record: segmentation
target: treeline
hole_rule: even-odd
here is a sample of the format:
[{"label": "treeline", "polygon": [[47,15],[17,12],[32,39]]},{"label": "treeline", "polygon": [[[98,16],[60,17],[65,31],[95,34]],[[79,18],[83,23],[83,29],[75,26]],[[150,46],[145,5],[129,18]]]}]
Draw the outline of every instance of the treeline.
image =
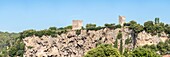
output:
[{"label": "treeline", "polygon": [[125,50],[125,53],[124,51],[122,55],[121,52],[116,48],[115,48],[110,44],[101,44],[99,45],[95,48],[91,49],[91,50],[84,54],[84,57],[160,57],[162,56],[158,54],[154,51],[150,49],[140,47],[136,48],[135,49],[131,51],[129,50]]},{"label": "treeline", "polygon": [[[160,37],[160,33],[164,32],[170,36],[170,26],[169,24],[165,24],[165,23],[159,21],[159,18],[155,18],[155,21],[148,21],[146,22],[142,25],[138,23],[137,22],[132,20],[132,21],[125,23],[124,24],[123,28],[124,27],[126,27],[132,30],[136,33],[141,33],[139,32],[146,31],[147,33],[151,33],[151,35],[159,35]],[[72,29],[72,26],[69,26],[61,28],[51,27],[48,29],[37,31],[32,29],[30,30],[26,30],[20,33],[21,34],[21,38],[22,38],[35,35],[36,36],[42,37],[44,35],[48,35],[54,37],[56,37],[58,33],[59,35],[67,32],[67,31]],[[122,27],[120,24],[117,24],[117,25],[113,23],[109,24],[104,24],[104,26],[98,26],[95,24],[86,24],[85,28],[83,27],[82,26],[82,30],[98,30],[102,29],[107,28],[113,29],[122,28]]]},{"label": "treeline", "polygon": [[121,49],[121,44],[119,49],[118,51],[118,47],[116,45],[106,44],[98,44],[97,47],[90,50],[84,54],[84,57],[161,57],[163,55],[170,54],[170,40],[166,40],[165,42],[161,42],[156,45],[147,45],[140,47],[135,48],[131,50],[126,48],[125,49],[123,53]]},{"label": "treeline", "polygon": [[[43,35],[48,36],[57,37],[57,35],[62,35],[60,34],[65,33],[73,28],[71,27],[73,26],[67,26],[63,28],[51,27],[49,29],[41,30],[37,31],[32,29],[23,31],[24,32],[20,32],[20,38],[23,38],[35,35],[36,36],[42,37]],[[122,28],[121,27],[120,25],[110,24],[105,24],[105,26],[101,27],[103,26],[98,26],[97,28],[96,24],[87,24],[85,29],[83,26],[81,30],[98,30],[106,28],[114,29],[118,28]],[[77,35],[80,34],[80,30],[77,30]]]},{"label": "treeline", "polygon": [[139,24],[135,21],[130,21],[129,23],[125,23],[124,26],[128,26],[130,29],[134,30],[135,33],[138,33],[142,31],[146,31],[147,33],[151,33],[151,35],[159,35],[160,37],[160,33],[164,32],[170,36],[170,25],[169,24],[165,24],[165,23],[159,21],[159,18],[155,18],[155,21],[148,21],[146,22],[142,25]]},{"label": "treeline", "polygon": [[160,42],[156,45],[152,44],[154,45],[146,45],[142,47],[144,48],[150,49],[156,52],[158,52],[162,55],[170,54],[170,40],[169,39],[164,42]]},{"label": "treeline", "polygon": [[71,29],[72,27],[73,26],[68,26],[64,28],[49,27],[51,28],[48,29],[42,30],[37,31],[32,29],[23,31],[24,32],[20,32],[20,38],[23,38],[35,35],[36,36],[42,37],[43,35],[48,36],[56,37],[58,33],[58,35],[59,35],[63,33],[66,33],[67,31],[67,29]]},{"label": "treeline", "polygon": [[[0,57],[8,57],[8,56],[12,57],[12,54],[21,55],[23,55],[24,51],[24,43],[22,43],[22,41],[18,39],[17,39],[20,35],[17,33],[1,32],[0,33],[0,40],[1,38],[0,43]],[[20,48],[19,49],[19,47],[20,47]]]},{"label": "treeline", "polygon": [[[164,32],[169,35],[170,35],[170,25],[168,24],[166,24],[162,22],[161,23],[159,18],[155,18],[155,21],[147,21],[143,23],[145,24],[142,25],[133,20],[129,22],[123,24],[125,25],[123,27],[126,27],[132,30],[136,33],[141,33],[139,32],[146,31],[147,33],[151,33],[151,35],[160,35],[160,33]],[[119,24],[115,25],[117,24],[112,23],[110,24],[104,24],[104,26],[96,26],[96,24],[87,24],[85,29],[88,30],[99,30],[104,28],[108,28],[113,29],[122,28],[122,26]]]}]

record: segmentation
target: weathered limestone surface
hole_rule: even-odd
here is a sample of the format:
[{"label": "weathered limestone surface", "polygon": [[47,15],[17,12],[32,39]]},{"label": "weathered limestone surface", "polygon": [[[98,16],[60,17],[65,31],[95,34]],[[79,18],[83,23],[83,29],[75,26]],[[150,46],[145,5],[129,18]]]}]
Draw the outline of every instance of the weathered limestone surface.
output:
[{"label": "weathered limestone surface", "polygon": [[[24,57],[83,57],[84,54],[91,49],[95,47],[96,47],[97,44],[101,43],[105,43],[114,45],[115,40],[119,31],[122,31],[123,36],[123,41],[124,43],[126,39],[131,37],[130,30],[126,29],[119,29],[111,30],[107,28],[99,30],[96,31],[93,31],[81,30],[81,34],[80,35],[76,35],[76,31],[70,31],[64,34],[59,35],[56,37],[47,36],[39,37],[35,36],[29,37],[24,38],[23,40],[26,46],[24,47],[26,48],[25,50]],[[167,38],[166,34],[161,36],[160,37],[156,36],[152,36],[149,34],[145,32],[140,32],[142,33],[139,33],[137,38],[137,42],[136,46],[141,46],[147,44],[156,44],[161,41],[165,41],[166,37]],[[125,45],[123,42],[123,46],[126,47],[130,47],[133,45]]]},{"label": "weathered limestone surface", "polygon": [[161,36],[156,35],[152,36],[151,34],[147,33],[144,31],[140,33],[139,32],[137,39],[136,38],[137,41],[136,46],[142,46],[147,44],[150,45],[155,44],[155,45],[161,41],[163,42],[167,41],[165,40],[168,39],[167,35],[165,33],[161,33]]}]

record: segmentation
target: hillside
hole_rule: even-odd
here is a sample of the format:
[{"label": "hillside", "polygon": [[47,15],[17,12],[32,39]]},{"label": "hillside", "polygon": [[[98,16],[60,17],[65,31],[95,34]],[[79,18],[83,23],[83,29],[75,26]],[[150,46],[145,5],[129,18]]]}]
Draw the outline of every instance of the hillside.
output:
[{"label": "hillside", "polygon": [[[170,54],[170,39],[169,41],[170,33],[170,25],[162,22],[159,22],[159,18],[155,18],[155,21],[148,21],[143,24],[144,25],[139,24],[135,21],[131,21],[120,25],[121,24],[106,24],[103,26],[96,26],[96,24],[87,24],[85,28],[83,27],[79,30],[72,30],[72,26],[68,26],[60,28],[52,27],[48,29],[41,30],[37,31],[32,29],[28,30],[26,30],[17,34],[17,33],[12,34],[8,33],[7,34],[3,33],[5,35],[4,37],[0,36],[5,40],[1,40],[1,49],[3,49],[0,54],[0,57],[13,57],[17,56],[26,57],[53,57],[79,57],[96,55],[92,53],[97,53],[97,56],[101,55],[101,53],[97,52],[98,47],[101,51],[100,47],[104,48],[106,47],[102,47],[102,44],[112,44],[107,46],[110,46],[105,48],[111,49],[109,47],[118,49],[121,57],[126,56],[134,57],[137,56],[145,56],[146,54],[150,57],[156,57],[153,54],[154,54],[160,55],[166,55]],[[143,49],[144,51],[141,51],[137,49]],[[146,51],[148,51],[148,53],[143,52]],[[104,56],[105,54],[102,53]],[[149,53],[154,53],[152,54]]]},{"label": "hillside", "polygon": [[0,52],[8,50],[5,48],[12,46],[16,39],[15,38],[19,37],[19,34],[17,33],[12,33],[4,32],[0,32]]},{"label": "hillside", "polygon": [[[83,57],[85,53],[89,51],[91,49],[97,47],[97,45],[102,44],[100,43],[106,44],[110,44],[114,45],[116,39],[118,34],[120,33],[118,32],[122,30],[121,29],[111,30],[107,28],[106,28],[99,30],[95,31],[91,30],[87,31],[88,30],[81,30],[81,32],[78,36],[76,33],[76,31],[70,31],[66,33],[59,35],[56,37],[47,36],[39,37],[35,36],[29,37],[25,37],[27,38],[23,39],[25,44],[26,44],[25,49],[26,47],[25,51],[26,51],[24,55],[26,57],[37,57],[35,56],[41,57],[45,56],[46,57],[50,57],[48,56],[55,57],[65,57],[63,56],[70,57]],[[142,33],[139,33],[137,38],[137,42],[135,46],[143,46],[147,44],[149,44],[147,45],[157,44],[162,41],[164,42],[166,41],[162,39],[167,39],[167,36],[159,36],[161,37],[156,36],[152,36],[149,34],[145,32],[140,32]],[[125,40],[129,39],[127,38],[132,38],[129,30],[128,30],[129,32],[126,32],[122,31],[123,46],[124,48],[133,49],[132,41],[131,43],[125,44]],[[120,42],[120,39],[118,39],[118,42]],[[120,46],[120,43],[117,45]]]}]

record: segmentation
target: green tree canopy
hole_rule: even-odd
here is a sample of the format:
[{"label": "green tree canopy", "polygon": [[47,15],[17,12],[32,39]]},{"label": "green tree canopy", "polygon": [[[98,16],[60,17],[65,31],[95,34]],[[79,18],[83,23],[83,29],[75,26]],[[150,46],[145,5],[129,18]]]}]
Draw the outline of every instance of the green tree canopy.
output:
[{"label": "green tree canopy", "polygon": [[55,27],[51,27],[48,29],[53,30],[57,30],[57,28]]},{"label": "green tree canopy", "polygon": [[105,24],[105,27],[112,29],[114,29],[115,24],[114,23],[112,24]]},{"label": "green tree canopy", "polygon": [[136,21],[130,21],[130,23],[128,24],[130,24],[129,28],[133,30],[134,30],[135,33],[139,33],[139,32],[143,31],[143,26],[139,24],[138,25]]},{"label": "green tree canopy", "polygon": [[86,28],[95,28],[96,26],[96,24],[88,24],[87,23]]},{"label": "green tree canopy", "polygon": [[160,55],[158,54],[156,54],[156,52],[149,49],[138,47],[140,48],[136,48],[136,49],[132,51],[132,57],[160,57]]},{"label": "green tree canopy", "polygon": [[72,29],[72,26],[70,25],[65,27],[63,28],[65,29]]},{"label": "green tree canopy", "polygon": [[103,44],[99,45],[95,48],[92,49],[86,53],[84,57],[120,57],[121,56],[119,52],[116,48],[113,48],[111,44]]}]

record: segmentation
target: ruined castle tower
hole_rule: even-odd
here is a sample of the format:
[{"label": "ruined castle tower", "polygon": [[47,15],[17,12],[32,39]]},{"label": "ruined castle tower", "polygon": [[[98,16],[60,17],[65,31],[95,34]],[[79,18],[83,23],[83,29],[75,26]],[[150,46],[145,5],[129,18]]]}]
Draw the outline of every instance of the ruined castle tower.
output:
[{"label": "ruined castle tower", "polygon": [[122,27],[124,25],[125,21],[125,16],[119,16],[119,23]]},{"label": "ruined castle tower", "polygon": [[81,20],[73,20],[72,23],[72,30],[77,30],[81,29],[83,25],[83,21]]}]

